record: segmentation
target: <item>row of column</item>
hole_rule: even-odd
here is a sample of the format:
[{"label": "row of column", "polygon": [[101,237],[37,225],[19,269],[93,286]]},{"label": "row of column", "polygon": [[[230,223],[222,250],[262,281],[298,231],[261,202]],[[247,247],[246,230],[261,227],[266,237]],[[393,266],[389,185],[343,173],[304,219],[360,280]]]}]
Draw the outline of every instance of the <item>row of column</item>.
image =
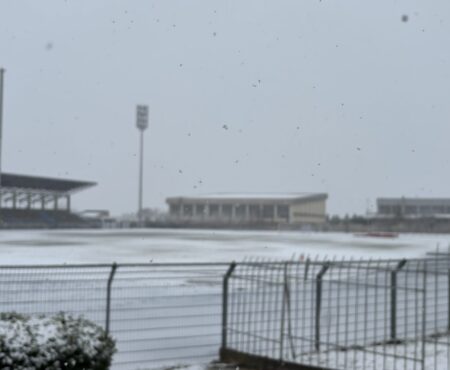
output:
[{"label": "row of column", "polygon": [[[19,204],[26,202],[26,206],[25,209],[34,209],[33,206],[35,203],[40,202],[40,209],[45,210],[48,203],[53,202],[53,210],[58,210],[62,209],[70,212],[71,206],[71,198],[69,194],[64,195],[52,194],[37,194],[33,192],[15,191],[6,192],[0,193],[0,208],[17,209],[23,209],[18,207]],[[65,207],[61,208],[59,204],[60,199],[65,199]],[[7,207],[4,207],[4,204],[10,202],[11,202],[11,206]]]},{"label": "row of column", "polygon": [[[261,204],[257,205],[243,204],[203,204],[190,203],[188,204],[178,204],[178,211],[171,210],[172,215],[182,218],[191,218],[195,219],[214,218],[225,220],[231,220],[260,221],[266,219],[274,220],[279,219],[283,219],[287,220],[289,217],[289,211],[287,211],[286,217],[278,217],[278,205],[265,205]],[[264,217],[264,207],[267,206],[272,208],[271,217]],[[187,207],[189,207],[190,211],[186,211]],[[229,212],[224,211],[228,208]],[[241,212],[237,213],[240,208]]]}]

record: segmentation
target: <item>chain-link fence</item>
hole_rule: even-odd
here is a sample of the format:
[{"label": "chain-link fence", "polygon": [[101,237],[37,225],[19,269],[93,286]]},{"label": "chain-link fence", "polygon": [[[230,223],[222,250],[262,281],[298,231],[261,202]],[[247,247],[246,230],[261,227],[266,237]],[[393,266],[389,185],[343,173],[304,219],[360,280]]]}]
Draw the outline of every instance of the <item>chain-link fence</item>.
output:
[{"label": "chain-link fence", "polygon": [[224,264],[129,264],[123,265],[25,266],[0,266],[0,312],[16,312],[30,314],[52,314],[62,311],[76,315],[81,315],[105,327],[116,340],[118,349],[113,362],[113,369],[145,369],[186,364],[207,362],[217,358],[221,335],[222,278],[228,266]]},{"label": "chain-link fence", "polygon": [[448,254],[437,258],[414,260],[344,261],[312,260],[271,263],[254,261],[250,263],[232,266],[224,281],[224,300],[226,307],[223,320],[222,359],[255,363],[285,363],[304,366],[308,368],[355,370],[376,369],[441,369],[450,369],[450,300],[450,260]]}]

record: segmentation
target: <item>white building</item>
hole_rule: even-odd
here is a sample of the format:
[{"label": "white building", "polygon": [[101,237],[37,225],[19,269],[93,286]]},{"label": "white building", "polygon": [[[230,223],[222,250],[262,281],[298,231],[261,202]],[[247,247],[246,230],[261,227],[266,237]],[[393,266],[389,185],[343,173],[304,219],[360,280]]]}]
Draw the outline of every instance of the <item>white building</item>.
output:
[{"label": "white building", "polygon": [[169,206],[169,212],[170,218],[173,222],[198,224],[253,225],[311,225],[324,223],[326,219],[326,206],[327,194],[319,193],[288,193],[286,194],[217,194],[193,197],[171,197],[166,200]]}]

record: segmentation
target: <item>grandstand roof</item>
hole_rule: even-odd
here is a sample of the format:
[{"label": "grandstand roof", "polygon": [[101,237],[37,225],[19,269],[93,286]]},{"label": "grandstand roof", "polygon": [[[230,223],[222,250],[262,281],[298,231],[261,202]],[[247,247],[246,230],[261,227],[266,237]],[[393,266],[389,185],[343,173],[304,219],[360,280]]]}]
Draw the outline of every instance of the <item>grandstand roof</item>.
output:
[{"label": "grandstand roof", "polygon": [[203,201],[212,202],[216,201],[224,203],[229,202],[236,203],[236,202],[259,203],[265,203],[269,202],[276,203],[284,202],[285,203],[292,203],[320,199],[326,199],[328,194],[322,193],[219,193],[215,194],[209,194],[190,197],[172,197],[165,199],[168,204],[186,201],[191,202]]},{"label": "grandstand roof", "polygon": [[23,175],[7,173],[1,173],[1,188],[10,188],[32,190],[59,192],[71,192],[81,190],[85,188],[91,187],[96,185],[96,183],[83,181],[64,179],[60,179],[36,176]]}]

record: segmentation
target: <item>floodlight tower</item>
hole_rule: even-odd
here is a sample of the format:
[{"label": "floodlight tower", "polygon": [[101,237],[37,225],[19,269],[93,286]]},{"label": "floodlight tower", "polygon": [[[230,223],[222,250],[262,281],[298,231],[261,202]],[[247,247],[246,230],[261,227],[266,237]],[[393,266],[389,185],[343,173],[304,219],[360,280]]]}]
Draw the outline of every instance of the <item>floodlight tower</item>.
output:
[{"label": "floodlight tower", "polygon": [[5,70],[2,68],[0,68],[0,209],[1,207],[1,175],[2,169],[1,164],[2,144],[3,121],[3,84],[4,74]]},{"label": "floodlight tower", "polygon": [[143,204],[142,206],[143,200],[143,164],[144,142],[144,132],[148,126],[148,106],[144,105],[137,105],[136,114],[136,125],[140,133],[140,148],[139,171],[139,189],[138,210],[138,214],[139,226],[142,226],[143,222],[143,216],[142,212]]}]

